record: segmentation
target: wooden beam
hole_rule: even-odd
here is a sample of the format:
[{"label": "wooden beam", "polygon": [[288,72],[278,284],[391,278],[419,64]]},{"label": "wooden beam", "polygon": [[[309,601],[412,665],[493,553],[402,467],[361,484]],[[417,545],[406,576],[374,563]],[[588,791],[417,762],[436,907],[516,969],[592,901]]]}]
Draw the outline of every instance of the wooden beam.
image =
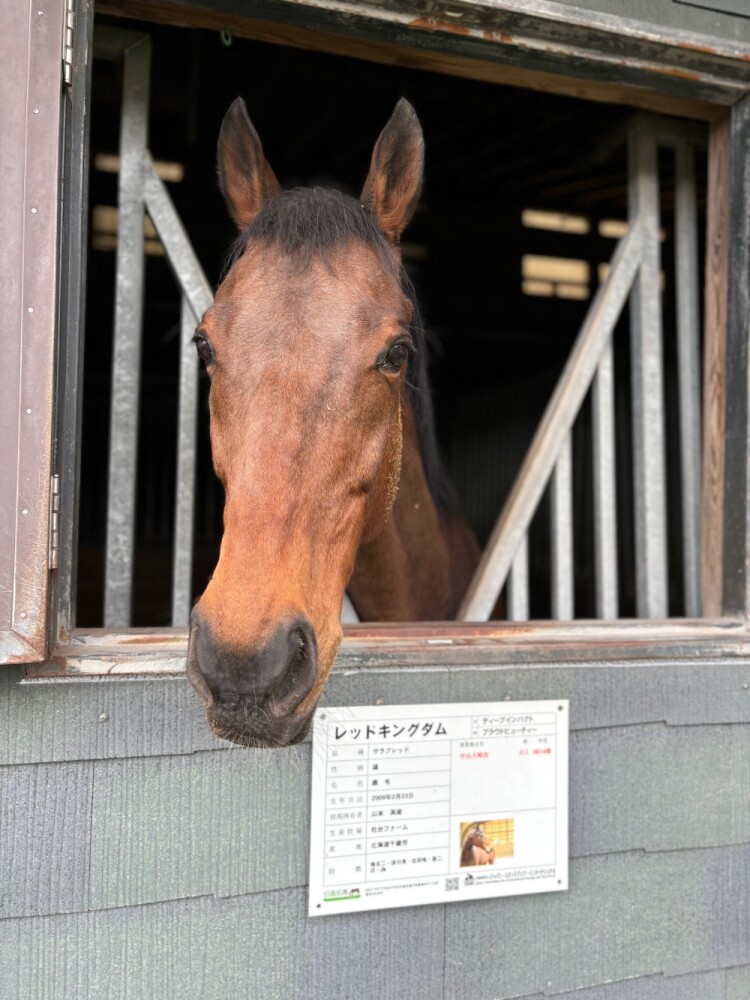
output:
[{"label": "wooden beam", "polygon": [[722,613],[750,618],[750,444],[750,121],[750,99],[746,98],[732,107],[728,189],[728,276],[726,327],[726,415],[725,438]]},{"label": "wooden beam", "polygon": [[[343,671],[392,668],[400,672],[408,666],[425,667],[500,664],[564,664],[629,661],[653,665],[654,661],[694,662],[699,659],[735,659],[745,665],[748,655],[748,633],[743,621],[725,619],[717,621],[673,619],[662,621],[621,620],[616,622],[581,620],[573,622],[491,622],[476,625],[452,622],[380,624],[364,623],[346,627],[334,670]],[[134,629],[119,633],[101,629],[75,631],[69,644],[56,647],[48,661],[30,665],[25,675],[28,680],[89,680],[93,677],[145,676],[150,674],[184,676],[188,636],[188,629],[157,628],[139,631]]]},{"label": "wooden beam", "polygon": [[701,554],[702,590],[702,611],[705,616],[716,617],[721,614],[722,604],[723,522],[725,454],[727,311],[728,291],[729,229],[730,115],[726,113],[710,127],[708,157],[706,256],[704,282],[705,286],[703,423],[702,550]]},{"label": "wooden beam", "polygon": [[623,84],[538,70],[499,61],[508,55],[514,40],[497,32],[485,32],[483,42],[492,59],[469,56],[450,50],[452,42],[468,30],[459,25],[428,19],[416,20],[398,34],[400,39],[410,35],[407,44],[367,36],[354,20],[348,22],[348,31],[335,32],[248,17],[232,13],[223,14],[202,6],[145,0],[97,0],[97,12],[176,26],[230,32],[233,36],[363,60],[385,65],[405,67],[600,102],[624,105],[670,115],[709,121],[716,119],[716,104]]}]

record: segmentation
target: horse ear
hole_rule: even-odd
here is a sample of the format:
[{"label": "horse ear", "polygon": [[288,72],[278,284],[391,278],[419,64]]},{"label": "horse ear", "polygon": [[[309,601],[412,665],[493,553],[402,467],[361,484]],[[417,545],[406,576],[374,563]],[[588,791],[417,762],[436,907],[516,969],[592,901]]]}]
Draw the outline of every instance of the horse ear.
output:
[{"label": "horse ear", "polygon": [[391,117],[379,137],[374,148],[369,172],[362,191],[361,200],[363,207],[372,212],[388,239],[395,245],[414,213],[422,186],[424,155],[424,142],[422,130],[415,111],[409,102],[402,98],[398,103]]},{"label": "horse ear", "polygon": [[229,108],[223,120],[218,142],[217,161],[219,185],[232,218],[240,230],[249,225],[255,217],[265,201],[279,190],[280,185],[264,155],[260,139],[248,115],[244,101],[238,96]]}]

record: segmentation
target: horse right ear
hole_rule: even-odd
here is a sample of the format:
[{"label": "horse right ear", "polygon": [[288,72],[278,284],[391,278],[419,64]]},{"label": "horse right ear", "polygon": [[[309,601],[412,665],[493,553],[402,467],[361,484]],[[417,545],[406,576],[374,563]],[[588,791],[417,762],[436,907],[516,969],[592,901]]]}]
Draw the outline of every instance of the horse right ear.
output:
[{"label": "horse right ear", "polygon": [[260,139],[248,115],[244,101],[238,96],[229,108],[223,120],[218,142],[217,161],[219,185],[232,218],[241,231],[248,226],[253,220],[266,200],[279,190],[280,185],[264,155]]},{"label": "horse right ear", "polygon": [[393,114],[378,138],[373,153],[370,168],[360,199],[364,208],[371,212],[390,242],[396,244],[415,211],[422,185],[424,154],[424,142],[422,130],[415,111],[409,102],[402,98],[397,104]]}]

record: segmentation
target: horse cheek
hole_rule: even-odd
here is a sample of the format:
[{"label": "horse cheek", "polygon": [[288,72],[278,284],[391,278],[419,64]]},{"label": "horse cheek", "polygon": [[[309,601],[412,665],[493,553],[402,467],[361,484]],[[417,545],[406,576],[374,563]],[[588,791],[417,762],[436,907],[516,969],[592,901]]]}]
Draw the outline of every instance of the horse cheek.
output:
[{"label": "horse cheek", "polygon": [[362,544],[371,541],[381,532],[392,510],[398,491],[401,476],[403,445],[403,431],[401,402],[399,397],[396,413],[392,421],[377,481],[373,488],[361,541]]}]

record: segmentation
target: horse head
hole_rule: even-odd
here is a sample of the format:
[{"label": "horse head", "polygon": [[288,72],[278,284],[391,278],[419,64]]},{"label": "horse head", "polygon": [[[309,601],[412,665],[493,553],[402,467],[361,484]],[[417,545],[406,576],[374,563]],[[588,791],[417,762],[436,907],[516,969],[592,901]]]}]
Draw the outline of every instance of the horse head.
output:
[{"label": "horse head", "polygon": [[279,746],[302,740],[331,669],[341,639],[340,610],[357,553],[380,534],[392,508],[401,477],[404,440],[415,420],[405,384],[412,354],[418,348],[413,302],[401,265],[397,242],[415,209],[422,182],[423,137],[413,108],[402,99],[377,141],[360,199],[318,188],[281,191],[241,99],[237,99],[224,118],[218,146],[219,184],[240,234],[232,262],[196,332],[195,343],[210,377],[210,422],[213,465],[225,491],[224,531],[216,570],[191,615],[187,671],[216,734],[249,746]]}]

